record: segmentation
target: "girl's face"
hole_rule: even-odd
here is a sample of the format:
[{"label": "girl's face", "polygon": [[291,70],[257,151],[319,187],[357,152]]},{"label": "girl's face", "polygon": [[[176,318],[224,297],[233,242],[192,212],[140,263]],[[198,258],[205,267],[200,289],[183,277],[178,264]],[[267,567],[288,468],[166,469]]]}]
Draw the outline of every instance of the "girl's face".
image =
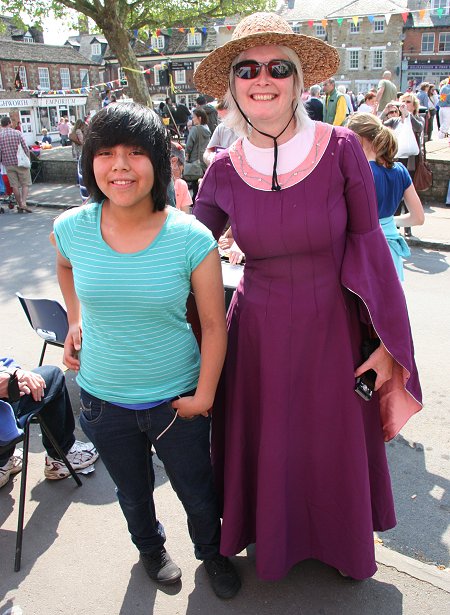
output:
[{"label": "girl's face", "polygon": [[100,148],[94,156],[93,169],[97,185],[109,200],[111,205],[122,208],[150,207],[153,212],[153,201],[150,193],[154,183],[154,170],[147,152],[139,146],[119,145],[112,147]]},{"label": "girl's face", "polygon": [[194,113],[192,116],[192,121],[193,125],[197,125],[200,124],[200,118]]},{"label": "girl's face", "polygon": [[[292,115],[295,96],[294,85],[294,75],[281,79],[271,77],[265,65],[255,79],[244,79],[234,76],[234,84],[237,100],[242,109],[256,126],[260,123],[270,123],[286,125]],[[279,46],[266,45],[254,47],[241,53],[238,61],[253,60],[266,63],[275,59],[281,59],[290,60]]]}]

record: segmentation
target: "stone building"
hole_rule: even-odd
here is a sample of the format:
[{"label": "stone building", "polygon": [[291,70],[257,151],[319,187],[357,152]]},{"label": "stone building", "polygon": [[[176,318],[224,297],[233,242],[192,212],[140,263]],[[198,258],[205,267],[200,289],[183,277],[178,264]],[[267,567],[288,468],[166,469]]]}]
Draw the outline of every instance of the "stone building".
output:
[{"label": "stone building", "polygon": [[355,93],[366,92],[372,87],[376,87],[384,71],[388,70],[392,72],[394,82],[399,87],[402,80],[402,45],[404,21],[399,11],[403,9],[407,12],[407,0],[357,0],[350,3],[344,0],[317,0],[313,3],[301,2],[297,0],[290,0],[282,5],[279,13],[292,25],[295,32],[320,38],[337,48],[341,60],[339,69],[335,77],[337,84],[343,84]]},{"label": "stone building", "polygon": [[18,42],[2,39],[0,43],[0,116],[9,115],[15,125],[19,120],[26,141],[30,145],[41,138],[42,128],[46,128],[51,136],[58,138],[57,125],[60,117],[67,116],[73,121],[86,115],[90,109],[99,107],[99,94],[86,89],[90,86],[99,83],[99,65],[68,47],[47,45],[39,43]]}]

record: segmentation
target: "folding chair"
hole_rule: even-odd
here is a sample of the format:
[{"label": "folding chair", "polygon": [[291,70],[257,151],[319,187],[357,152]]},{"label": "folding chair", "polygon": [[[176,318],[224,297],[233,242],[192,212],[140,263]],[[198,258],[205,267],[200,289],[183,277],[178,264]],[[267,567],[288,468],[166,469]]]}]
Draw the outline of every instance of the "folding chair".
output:
[{"label": "folding chair", "polygon": [[28,298],[17,292],[16,294],[20,302],[30,324],[39,336],[44,342],[38,366],[42,365],[46,349],[48,344],[60,347],[64,347],[64,342],[68,332],[68,323],[66,310],[55,300]]},{"label": "folding chair", "polygon": [[57,452],[59,458],[63,460],[67,468],[79,487],[82,486],[82,482],[76,473],[46,424],[44,420],[40,415],[42,408],[18,418],[17,422],[23,430],[23,435],[16,438],[6,445],[0,446],[0,453],[8,451],[11,446],[23,440],[23,451],[22,472],[20,489],[18,519],[17,526],[15,557],[14,569],[17,573],[20,570],[22,549],[26,486],[27,477],[30,428],[31,423],[39,423],[41,428],[48,438]]}]

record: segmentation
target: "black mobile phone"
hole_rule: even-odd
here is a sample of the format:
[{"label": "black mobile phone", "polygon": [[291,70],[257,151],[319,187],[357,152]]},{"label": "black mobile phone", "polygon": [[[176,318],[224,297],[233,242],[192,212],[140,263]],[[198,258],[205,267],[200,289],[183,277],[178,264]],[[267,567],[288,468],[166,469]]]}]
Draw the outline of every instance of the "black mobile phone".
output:
[{"label": "black mobile phone", "polygon": [[[365,372],[360,376],[356,378],[355,391],[360,397],[366,401],[370,401],[373,394],[377,373],[371,369]],[[363,342],[361,352],[363,362],[367,360],[374,350],[380,345],[380,339],[368,339]]]}]

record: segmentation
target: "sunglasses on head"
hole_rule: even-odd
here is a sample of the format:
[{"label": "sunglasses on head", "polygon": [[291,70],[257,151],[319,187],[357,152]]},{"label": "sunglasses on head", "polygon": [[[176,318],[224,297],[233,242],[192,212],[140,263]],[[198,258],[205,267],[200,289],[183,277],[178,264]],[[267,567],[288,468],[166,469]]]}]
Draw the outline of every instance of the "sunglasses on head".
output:
[{"label": "sunglasses on head", "polygon": [[282,79],[290,77],[295,71],[295,66],[290,60],[277,60],[275,59],[268,62],[259,62],[252,60],[248,60],[240,62],[233,66],[233,71],[236,77],[243,79],[255,79],[260,73],[263,66],[265,66],[270,76],[275,79]]}]

